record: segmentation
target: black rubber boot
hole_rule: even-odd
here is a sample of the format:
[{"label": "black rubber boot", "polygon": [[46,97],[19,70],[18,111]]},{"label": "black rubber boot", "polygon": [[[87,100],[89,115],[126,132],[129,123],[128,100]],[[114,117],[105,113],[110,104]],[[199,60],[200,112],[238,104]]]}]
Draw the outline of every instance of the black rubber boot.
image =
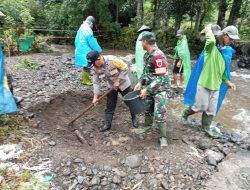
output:
[{"label": "black rubber boot", "polygon": [[138,128],[138,124],[137,119],[135,114],[131,114],[131,119],[132,125],[134,128]]},{"label": "black rubber boot", "polygon": [[104,125],[100,130],[100,132],[103,132],[109,130],[111,127],[113,116],[113,114],[105,113],[105,116]]}]

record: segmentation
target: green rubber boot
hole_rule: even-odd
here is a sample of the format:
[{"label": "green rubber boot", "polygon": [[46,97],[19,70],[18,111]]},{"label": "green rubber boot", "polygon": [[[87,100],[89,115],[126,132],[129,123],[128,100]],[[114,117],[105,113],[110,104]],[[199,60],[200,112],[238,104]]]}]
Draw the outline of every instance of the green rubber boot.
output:
[{"label": "green rubber boot", "polygon": [[167,139],[167,130],[165,122],[163,123],[157,123],[158,126],[160,131],[160,137],[159,142],[160,140],[160,145],[161,147],[165,147],[168,146]]},{"label": "green rubber boot", "polygon": [[144,127],[140,129],[138,133],[140,138],[140,139],[144,139],[146,134],[150,132],[152,127],[153,121],[153,117],[151,116],[145,116],[145,118]]},{"label": "green rubber boot", "polygon": [[82,84],[90,86],[92,85],[90,74],[90,72],[88,71],[83,71],[82,80]]},{"label": "green rubber boot", "polygon": [[203,111],[202,118],[202,129],[206,132],[210,130],[210,126],[212,122],[213,116],[210,116],[208,115],[204,112]]},{"label": "green rubber boot", "polygon": [[204,112],[203,111],[202,118],[202,128],[206,133],[209,136],[213,138],[218,138],[222,135],[216,131],[211,129],[210,126],[212,122],[213,118],[212,114],[211,116],[208,115]]},{"label": "green rubber boot", "polygon": [[185,109],[182,114],[181,119],[182,123],[184,124],[188,124],[188,116],[195,114],[195,113],[191,108],[190,106],[189,108]]}]

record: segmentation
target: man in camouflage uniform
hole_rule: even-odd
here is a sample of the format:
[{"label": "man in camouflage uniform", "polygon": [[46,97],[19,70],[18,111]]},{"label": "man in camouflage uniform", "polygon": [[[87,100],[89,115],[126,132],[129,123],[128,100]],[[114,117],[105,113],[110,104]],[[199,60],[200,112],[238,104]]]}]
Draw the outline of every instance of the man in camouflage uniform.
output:
[{"label": "man in camouflage uniform", "polygon": [[160,133],[160,146],[167,146],[167,140],[166,117],[166,103],[167,91],[170,87],[170,79],[167,73],[167,61],[165,56],[163,52],[155,46],[155,41],[156,41],[154,33],[150,32],[145,32],[141,38],[143,48],[147,51],[144,56],[144,61],[145,65],[144,66],[143,73],[135,87],[135,90],[141,90],[141,98],[145,100],[145,119],[144,126],[139,132],[140,137],[143,138],[146,133],[150,132],[151,128],[153,124],[153,117],[155,120],[155,124],[159,127]]},{"label": "man in camouflage uniform", "polygon": [[[104,56],[100,55],[97,51],[92,51],[87,55],[87,59],[89,64],[88,66],[92,66],[91,70],[93,74],[93,86],[94,92],[93,103],[96,104],[98,100],[100,93],[100,85],[102,81],[107,81],[107,87],[115,89],[111,93],[107,95],[107,100],[105,113],[104,126],[99,131],[103,132],[110,129],[112,123],[113,117],[117,102],[118,92],[123,96],[132,91],[131,87],[131,83],[128,74],[128,67],[126,63],[119,58],[115,56],[110,55]],[[137,128],[137,124],[136,115],[131,113],[132,128],[133,127]]]}]

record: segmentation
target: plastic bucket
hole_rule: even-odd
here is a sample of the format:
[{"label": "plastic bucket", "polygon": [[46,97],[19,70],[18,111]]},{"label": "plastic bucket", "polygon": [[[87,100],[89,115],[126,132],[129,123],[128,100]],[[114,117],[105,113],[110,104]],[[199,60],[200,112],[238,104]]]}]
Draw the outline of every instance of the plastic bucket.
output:
[{"label": "plastic bucket", "polygon": [[140,95],[139,91],[133,91],[129,93],[124,96],[123,99],[125,103],[129,108],[131,113],[136,114],[143,112],[144,112],[144,104],[142,100],[139,95]]}]

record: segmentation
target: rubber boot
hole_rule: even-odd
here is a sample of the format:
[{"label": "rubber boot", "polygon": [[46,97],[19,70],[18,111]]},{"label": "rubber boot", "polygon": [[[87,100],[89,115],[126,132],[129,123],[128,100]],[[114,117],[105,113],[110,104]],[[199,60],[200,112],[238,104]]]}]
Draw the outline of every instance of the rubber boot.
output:
[{"label": "rubber boot", "polygon": [[205,131],[207,135],[213,138],[218,138],[222,135],[220,133],[215,130],[211,129],[210,126],[212,122],[213,118],[213,116],[212,115],[208,115],[204,112],[203,111],[202,118],[202,129]]},{"label": "rubber boot", "polygon": [[166,124],[164,123],[157,123],[158,126],[160,131],[160,137],[159,142],[160,140],[160,146],[163,147],[168,146],[167,139],[167,131]]},{"label": "rubber boot", "polygon": [[137,119],[135,114],[131,114],[131,119],[132,125],[134,128],[138,128],[138,124]]},{"label": "rubber boot", "polygon": [[104,132],[108,130],[110,130],[113,118],[113,114],[105,113],[105,116],[104,125],[100,130],[100,132]]},{"label": "rubber boot", "polygon": [[189,108],[185,109],[182,114],[181,119],[183,124],[188,124],[188,116],[195,114],[197,112],[194,112],[191,108],[190,106]]},{"label": "rubber boot", "polygon": [[82,84],[86,85],[90,85],[88,86],[92,85],[90,74],[90,72],[88,71],[83,71],[82,80]]},{"label": "rubber boot", "polygon": [[153,117],[151,116],[145,116],[145,118],[144,127],[138,132],[140,139],[144,139],[145,135],[150,132],[152,127],[153,121]]}]

